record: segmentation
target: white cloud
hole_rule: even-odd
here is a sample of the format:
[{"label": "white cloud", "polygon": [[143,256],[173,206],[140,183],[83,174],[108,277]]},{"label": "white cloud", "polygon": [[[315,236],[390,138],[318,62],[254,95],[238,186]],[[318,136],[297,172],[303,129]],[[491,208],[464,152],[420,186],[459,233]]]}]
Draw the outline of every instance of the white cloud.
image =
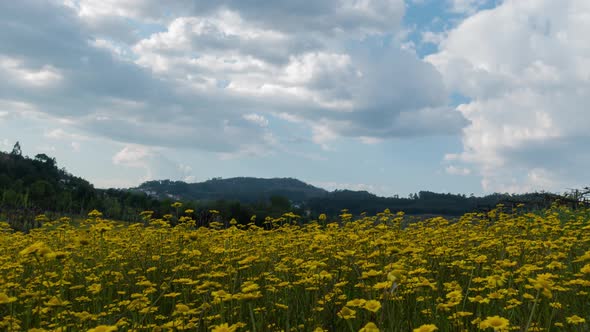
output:
[{"label": "white cloud", "polygon": [[246,120],[256,124],[260,126],[261,127],[267,127],[269,122],[268,121],[264,116],[254,113],[249,113],[251,114],[246,114],[242,117]]},{"label": "white cloud", "polygon": [[[175,0],[164,3],[155,0],[109,1],[86,0],[66,1],[65,6],[50,2],[44,7],[31,0],[0,2],[0,20],[6,23],[0,33],[0,71],[6,79],[0,81],[0,99],[28,105],[49,117],[63,121],[83,136],[102,137],[128,145],[160,147],[185,147],[220,153],[224,156],[258,155],[278,146],[282,137],[267,125],[269,114],[298,126],[301,131],[313,131],[315,143],[327,149],[329,142],[341,137],[383,139],[394,137],[441,135],[457,135],[466,122],[461,113],[447,107],[447,93],[441,77],[434,67],[403,48],[396,40],[377,47],[363,45],[372,38],[384,40],[403,33],[400,23],[406,9],[403,0],[329,0],[318,2],[303,2],[292,0],[269,2],[262,7],[250,2],[226,0],[217,2]],[[544,68],[542,74],[551,78],[551,70]]]},{"label": "white cloud", "polygon": [[15,143],[11,143],[7,138],[0,140],[0,147],[2,150],[3,151],[8,151],[8,150],[13,148],[14,144]]},{"label": "white cloud", "polygon": [[304,119],[294,114],[283,112],[279,112],[281,113],[274,113],[273,115],[278,118],[286,121],[292,123],[300,123],[304,122]]},{"label": "white cloud", "polygon": [[129,188],[137,186],[139,184],[135,180],[131,180],[128,178],[116,178],[112,177],[106,178],[102,178],[98,177],[93,180],[93,184],[98,188],[104,188],[102,189],[113,188]]},{"label": "white cloud", "polygon": [[19,82],[28,87],[44,87],[54,85],[60,82],[62,78],[62,75],[58,69],[49,64],[43,65],[37,68],[26,67],[22,60],[12,57],[3,56],[0,53],[0,74],[4,77],[10,77],[17,82]]},{"label": "white cloud", "polygon": [[329,143],[333,141],[337,138],[337,133],[334,132],[330,126],[323,124],[319,123],[312,126],[312,141],[317,144],[321,146],[325,150],[330,150],[330,146]]},{"label": "white cloud", "polygon": [[454,166],[455,165],[450,165],[445,168],[445,172],[452,175],[463,175],[463,176],[472,174],[471,173],[471,170],[467,168]]},{"label": "white cloud", "polygon": [[183,180],[184,182],[191,183],[195,183],[196,181],[196,177],[192,175],[188,175],[190,176],[186,176]]},{"label": "white cloud", "polygon": [[114,165],[141,169],[146,173],[138,180],[143,181],[158,179],[183,180],[193,177],[191,167],[181,163],[177,163],[165,157],[163,153],[157,149],[146,146],[138,145],[126,145],[111,158]]},{"label": "white cloud", "polygon": [[424,31],[421,35],[421,42],[424,43],[428,43],[436,45],[439,45],[446,38],[446,34],[445,32],[441,32]]},{"label": "white cloud", "polygon": [[46,138],[62,140],[86,140],[89,138],[86,136],[71,132],[69,132],[61,128],[56,128],[56,129],[46,132],[44,135]]},{"label": "white cloud", "polygon": [[360,136],[359,139],[363,144],[372,145],[377,144],[383,142],[383,139],[375,137],[365,136]]},{"label": "white cloud", "polygon": [[[42,105],[37,105],[27,100],[27,101],[12,99],[3,99],[2,95],[5,90],[0,89],[0,122],[10,125],[15,122],[24,121],[35,121],[46,124],[53,123],[54,120],[56,126],[69,125],[71,124],[67,118],[53,116],[45,112],[44,111]],[[16,85],[11,85],[9,90],[16,87]],[[4,81],[0,79],[0,87]],[[43,135],[48,134],[46,130]]]},{"label": "white cloud", "polygon": [[80,152],[81,150],[81,144],[78,142],[71,142],[71,147],[74,152]]},{"label": "white cloud", "polygon": [[464,14],[472,14],[476,12],[480,8],[490,0],[447,0],[450,4],[450,9],[452,12]]},{"label": "white cloud", "polygon": [[129,57],[131,56],[130,51],[125,45],[119,44],[109,40],[99,38],[92,41],[91,45],[97,48],[102,48],[107,50],[115,56],[122,58]]},{"label": "white cloud", "polygon": [[53,153],[57,150],[55,146],[49,145],[43,145],[35,147],[36,150],[45,153]]},{"label": "white cloud", "polygon": [[126,146],[113,156],[112,160],[115,165],[120,165],[139,168],[147,167],[148,159],[153,158],[153,152],[147,147],[134,145]]},{"label": "white cloud", "polygon": [[241,13],[246,19],[260,22],[264,28],[278,28],[291,33],[300,31],[305,32],[320,32],[328,34],[341,33],[367,33],[378,32],[389,29],[398,25],[404,13],[404,2],[400,0],[370,0],[366,1],[348,0],[327,0],[320,2],[276,1],[266,2],[262,7],[260,3],[238,0],[223,0],[214,2],[203,0],[174,0],[163,2],[156,0],[132,0],[123,2],[114,0],[81,0],[76,4],[69,5],[83,18],[98,22],[120,17],[153,22],[168,22],[178,16],[203,15],[210,15],[220,8]]},{"label": "white cloud", "polygon": [[[356,34],[334,34],[332,28],[317,26],[290,27],[285,21],[275,22],[273,18],[256,15],[240,5],[233,3],[220,9],[212,9],[204,15],[179,17],[171,21],[164,32],[154,34],[138,43],[133,49],[138,57],[137,63],[154,71],[157,75],[182,83],[194,91],[242,99],[240,109],[259,109],[254,113],[270,112],[290,121],[294,119],[318,131],[316,122],[322,122],[322,132],[330,135],[315,135],[315,141],[325,147],[320,141],[345,136],[407,136],[415,127],[398,128],[408,124],[397,122],[426,107],[445,105],[445,92],[437,73],[413,54],[396,49],[383,48],[381,57],[361,52],[354,53],[342,47]],[[465,124],[459,113],[449,110],[448,114],[429,112],[431,124],[441,123],[441,118],[453,119],[445,126],[420,127],[416,135],[456,133]],[[400,32],[399,21],[384,26],[381,31],[360,26],[376,24],[365,21],[369,17],[357,17],[358,21],[347,27],[350,31],[378,33]],[[382,8],[379,1],[370,2],[360,7],[343,0],[344,5],[358,9],[360,14],[377,13],[374,8]],[[374,132],[374,118],[382,117],[379,126],[385,127]],[[292,14],[277,6],[276,13],[287,17]],[[312,19],[315,14],[312,6],[304,19]],[[412,92],[417,85],[426,94],[418,95]],[[338,10],[321,5],[317,10]],[[314,33],[302,33],[299,29],[313,29]],[[384,85],[391,89],[380,93]],[[402,13],[404,8],[392,6],[386,8],[397,8]],[[371,16],[380,21],[380,16]],[[226,104],[226,108],[234,105]]]},{"label": "white cloud", "polygon": [[568,187],[581,187],[587,179],[583,170],[590,166],[590,158],[582,147],[590,141],[587,129],[590,125],[590,117],[586,106],[590,101],[590,47],[587,42],[586,31],[590,31],[590,2],[583,0],[552,1],[548,0],[506,0],[496,8],[474,14],[448,33],[448,37],[440,44],[440,52],[426,58],[440,70],[449,88],[469,98],[469,102],[457,108],[471,123],[463,131],[464,152],[457,155],[449,155],[449,159],[461,161],[473,166],[482,177],[482,185],[486,191],[523,191],[543,189],[561,191]]},{"label": "white cloud", "polygon": [[29,103],[20,101],[10,100],[0,98],[0,118],[9,118],[14,117],[20,115],[30,115],[37,114],[38,112],[37,108],[33,105]]}]

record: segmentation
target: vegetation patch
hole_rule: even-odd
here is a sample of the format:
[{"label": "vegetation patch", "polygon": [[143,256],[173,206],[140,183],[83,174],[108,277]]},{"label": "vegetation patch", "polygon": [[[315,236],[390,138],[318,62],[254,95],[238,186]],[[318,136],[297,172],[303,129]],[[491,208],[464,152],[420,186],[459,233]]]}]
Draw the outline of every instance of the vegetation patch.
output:
[{"label": "vegetation patch", "polygon": [[588,331],[590,318],[590,210],[555,207],[539,213],[498,209],[485,213],[469,213],[452,222],[439,217],[403,226],[405,215],[387,211],[358,219],[345,212],[335,221],[323,216],[300,227],[294,214],[266,221],[266,229],[251,223],[245,226],[232,221],[215,220],[207,227],[198,227],[178,203],[179,221],[174,227],[164,218],[152,218],[151,212],[142,213],[145,223],[126,224],[103,219],[101,212],[94,211],[84,220],[38,218],[42,226],[26,234],[12,231],[4,222],[0,237],[0,329],[7,331],[174,331],[179,330],[202,331],[499,331]]}]

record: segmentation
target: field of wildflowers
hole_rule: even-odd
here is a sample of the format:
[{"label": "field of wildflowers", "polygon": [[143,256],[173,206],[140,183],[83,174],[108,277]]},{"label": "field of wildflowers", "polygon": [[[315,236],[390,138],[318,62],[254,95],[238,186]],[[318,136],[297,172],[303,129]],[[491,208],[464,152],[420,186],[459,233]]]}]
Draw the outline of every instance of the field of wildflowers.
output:
[{"label": "field of wildflowers", "polygon": [[263,227],[213,223],[210,227],[195,228],[191,217],[180,218],[181,223],[171,227],[166,220],[146,218],[146,224],[124,224],[103,219],[96,210],[85,221],[74,222],[66,218],[50,221],[26,234],[10,231],[4,223],[0,228],[0,331],[330,331],[588,331],[590,326],[590,209],[572,210],[556,207],[542,212],[506,211],[501,207],[488,213],[472,213],[452,221],[436,218],[411,223],[400,213],[385,212],[356,219],[344,212],[336,221],[320,216],[319,220],[302,226],[294,223],[296,216],[290,214]]}]

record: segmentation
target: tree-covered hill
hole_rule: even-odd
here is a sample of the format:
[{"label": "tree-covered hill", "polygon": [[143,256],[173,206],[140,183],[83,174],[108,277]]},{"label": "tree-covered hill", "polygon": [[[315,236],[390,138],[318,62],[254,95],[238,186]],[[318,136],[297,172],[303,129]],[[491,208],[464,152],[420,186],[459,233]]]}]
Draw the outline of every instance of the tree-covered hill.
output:
[{"label": "tree-covered hill", "polygon": [[68,172],[63,168],[59,168],[55,159],[43,154],[38,154],[33,158],[23,156],[18,142],[10,153],[0,152],[0,219],[8,221],[19,228],[33,222],[36,215],[44,213],[54,213],[62,215],[84,215],[92,209],[99,209],[110,217],[125,220],[136,220],[140,211],[148,209],[160,210],[163,203],[144,194],[134,193],[128,191],[112,189],[105,190],[97,189],[89,182]]},{"label": "tree-covered hill", "polygon": [[509,208],[524,202],[528,208],[543,208],[558,200],[574,206],[579,203],[579,199],[548,193],[534,193],[518,195],[496,194],[480,197],[422,191],[406,198],[394,197],[380,197],[365,191],[340,190],[329,192],[292,178],[279,178],[269,179],[242,177],[223,179],[217,178],[200,183],[164,180],[150,181],[132,189],[97,189],[89,182],[58,167],[56,160],[44,154],[39,154],[32,158],[23,156],[18,142],[10,153],[0,152],[0,220],[9,222],[16,228],[26,229],[35,226],[35,216],[43,213],[48,214],[82,216],[94,209],[102,211],[107,218],[129,221],[140,221],[139,212],[147,210],[154,211],[154,217],[172,213],[171,204],[175,201],[182,201],[184,209],[192,209],[196,219],[204,225],[211,219],[211,210],[217,210],[224,220],[235,218],[239,223],[249,223],[253,215],[257,216],[256,223],[263,223],[266,217],[276,218],[289,210],[302,216],[301,221],[312,220],[323,213],[335,219],[344,208],[356,216],[362,213],[376,214],[386,209],[417,215],[434,215],[457,216],[473,211],[485,211],[501,203]]},{"label": "tree-covered hill", "polygon": [[165,180],[145,182],[138,187],[131,189],[159,198],[173,198],[185,200],[212,201],[223,199],[228,200],[235,200],[244,203],[253,203],[263,201],[267,201],[274,196],[280,196],[286,198],[292,202],[297,204],[301,204],[312,198],[323,197],[329,193],[326,190],[312,186],[299,180],[291,178],[268,178],[237,177],[225,179],[215,178],[204,182],[196,183],[187,183],[180,181],[173,181]]}]

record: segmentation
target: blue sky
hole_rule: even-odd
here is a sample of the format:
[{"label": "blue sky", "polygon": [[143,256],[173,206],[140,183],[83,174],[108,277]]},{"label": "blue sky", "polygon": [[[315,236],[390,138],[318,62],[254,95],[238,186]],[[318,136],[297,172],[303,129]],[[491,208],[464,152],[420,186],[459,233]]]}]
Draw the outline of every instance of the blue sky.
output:
[{"label": "blue sky", "polygon": [[588,185],[584,170],[590,165],[590,156],[587,151],[589,117],[585,106],[590,99],[590,54],[583,31],[589,31],[590,4],[583,0],[566,0],[558,3],[547,0],[327,0],[316,4],[290,0],[268,2],[262,7],[258,1],[142,0],[125,1],[95,0],[40,1],[0,2],[0,148],[7,152],[18,139],[27,155],[44,153],[57,158],[59,165],[101,187],[130,187],[151,179],[176,179],[192,182],[217,177],[251,176],[264,177],[294,177],[325,188],[366,190],[382,195],[406,195],[422,190],[471,194],[541,190],[558,191]]}]

